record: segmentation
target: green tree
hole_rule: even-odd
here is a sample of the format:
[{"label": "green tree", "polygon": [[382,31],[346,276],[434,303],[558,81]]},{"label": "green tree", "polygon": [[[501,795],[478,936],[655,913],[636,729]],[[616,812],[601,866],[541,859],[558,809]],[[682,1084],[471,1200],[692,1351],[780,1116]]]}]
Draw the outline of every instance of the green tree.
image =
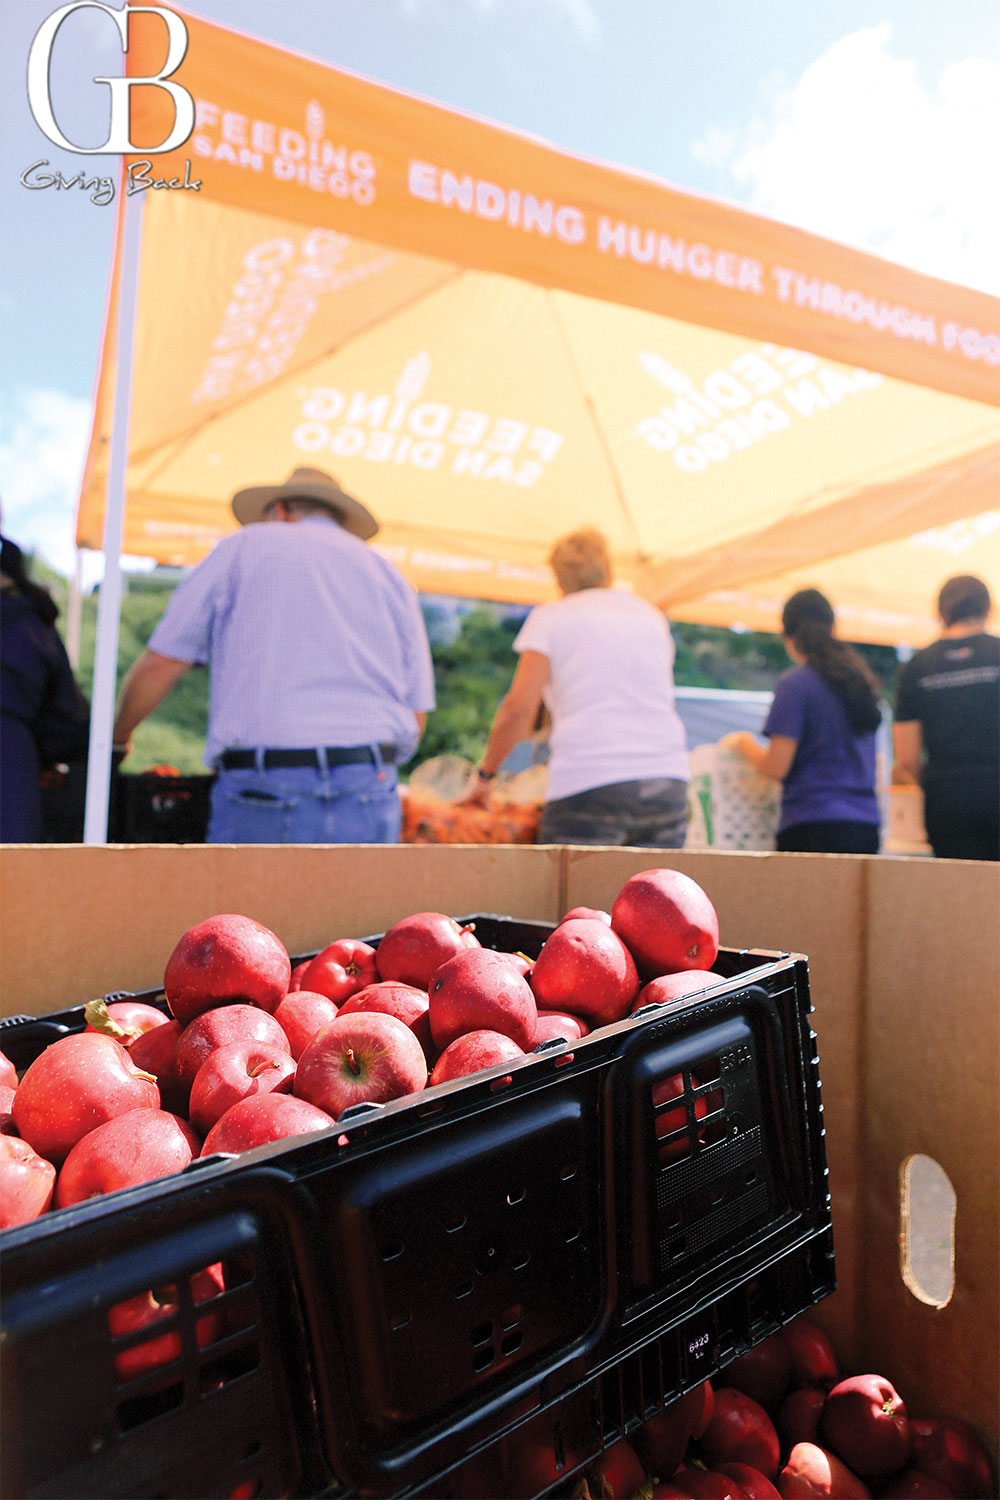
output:
[{"label": "green tree", "polygon": [[512,645],[521,620],[497,614],[484,606],[462,615],[457,635],[451,642],[432,646],[437,702],[411,767],[439,755],[457,755],[476,762],[481,756],[496,707],[509,687],[517,661]]},{"label": "green tree", "polygon": [[[523,616],[498,604],[483,603],[461,614],[458,630],[449,641],[432,645],[437,702],[410,768],[438,755],[457,755],[474,762],[481,757],[496,707],[510,684],[517,660],[512,646]],[[779,635],[673,622],[672,629],[676,646],[675,680],[679,686],[768,690],[790,663]],[[161,763],[173,764],[184,776],[204,773],[203,751],[207,720],[208,672],[200,667],[187,672],[164,702],[138,729],[124,770],[134,774]],[[118,654],[118,682],[143,650],[172,593],[173,583],[133,577],[123,596]],[[85,693],[91,694],[98,597],[95,592],[82,600],[81,659],[77,677]],[[881,682],[884,696],[891,702],[898,665],[892,647],[863,645],[859,649]],[[32,575],[51,589],[61,608],[60,628],[65,631],[69,589],[66,580],[36,561]],[[434,604],[424,602],[429,627],[438,624]]]},{"label": "green tree", "polygon": [[[205,774],[203,755],[207,719],[208,673],[197,667],[186,673],[162,705],[135,731],[133,750],[124,765],[125,773],[137,773],[159,764],[174,765],[182,775]],[[117,659],[117,684],[121,683],[126,672],[143,651],[172,594],[174,584],[133,577],[127,578],[122,600]],[[96,589],[81,600],[80,661],[75,674],[88,699],[92,693],[99,593]],[[66,579],[36,561],[31,575],[49,587],[61,611],[58,626],[65,639],[70,593]]]}]

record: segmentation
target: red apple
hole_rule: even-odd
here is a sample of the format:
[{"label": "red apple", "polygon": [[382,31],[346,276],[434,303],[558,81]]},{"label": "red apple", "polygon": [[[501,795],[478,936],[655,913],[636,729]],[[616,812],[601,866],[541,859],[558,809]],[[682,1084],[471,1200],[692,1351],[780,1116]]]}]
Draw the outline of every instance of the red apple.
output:
[{"label": "red apple", "polygon": [[644,1483],[646,1479],[645,1470],[632,1444],[627,1439],[620,1439],[602,1452],[586,1468],[589,1493],[597,1500],[602,1496],[606,1500],[629,1500]]},{"label": "red apple", "polygon": [[903,1468],[909,1459],[911,1446],[910,1426],[904,1402],[890,1382],[878,1374],[864,1374],[843,1379],[828,1393],[821,1417],[820,1430],[824,1445],[831,1450],[855,1473],[863,1478],[888,1476]]},{"label": "red apple", "polygon": [[793,1381],[801,1385],[816,1386],[827,1391],[840,1380],[839,1365],[832,1345],[825,1331],[809,1317],[800,1315],[787,1324],[779,1331],[779,1335],[787,1345],[791,1356]]},{"label": "red apple", "polygon": [[956,1500],[956,1492],[940,1480],[923,1473],[919,1469],[911,1467],[891,1479],[879,1492],[880,1500]]},{"label": "red apple", "polygon": [[990,1459],[983,1444],[969,1425],[956,1418],[917,1418],[910,1422],[912,1445],[911,1463],[922,1473],[947,1485],[963,1500],[987,1500],[998,1493]]},{"label": "red apple", "polygon": [[[690,1155],[692,1151],[692,1140],[688,1128],[688,1112],[685,1104],[681,1103],[672,1109],[662,1110],[654,1116],[654,1126],[657,1143],[657,1158],[662,1163],[669,1163]],[[684,1092],[683,1074],[677,1073],[655,1083],[651,1089],[651,1097],[654,1107],[659,1107],[675,1099],[681,1099]],[[704,1119],[709,1110],[705,1096],[699,1095],[693,1099],[693,1111],[696,1120]],[[677,1133],[684,1130],[683,1136]]]},{"label": "red apple", "polygon": [[760,1471],[751,1465],[740,1462],[728,1462],[717,1465],[717,1472],[737,1482],[748,1500],[781,1500],[779,1492],[771,1481]]},{"label": "red apple", "polygon": [[692,1437],[698,1440],[703,1436],[714,1414],[715,1394],[711,1381],[707,1380],[685,1393],[681,1399],[684,1404],[690,1422]]},{"label": "red apple", "polygon": [[272,1014],[288,991],[292,965],[284,945],[269,928],[249,917],[236,914],[218,914],[200,922],[183,934],[167,961],[163,985],[171,1014],[185,1025],[205,1010],[236,1002],[255,1006]]},{"label": "red apple", "polygon": [[280,1139],[326,1131],[334,1126],[333,1118],[324,1111],[305,1101],[289,1095],[270,1093],[250,1096],[234,1104],[217,1122],[208,1133],[201,1151],[203,1157],[216,1153],[237,1154]]},{"label": "red apple", "polygon": [[187,1025],[178,1043],[174,1059],[175,1071],[180,1082],[189,1092],[197,1072],[210,1053],[218,1047],[235,1041],[252,1042],[283,1052],[288,1052],[288,1039],[274,1016],[253,1006],[233,1003],[202,1012]]},{"label": "red apple", "polygon": [[569,1010],[583,1015],[598,1025],[609,1024],[627,1015],[639,991],[639,980],[634,961],[626,946],[608,925],[596,919],[566,919],[556,927],[543,946],[531,972],[530,984],[537,1004],[549,1010]]},{"label": "red apple", "polygon": [[36,1152],[28,1142],[14,1135],[0,1134],[0,1229],[6,1229],[32,1220],[48,1210],[51,1204],[56,1177],[56,1167]]},{"label": "red apple", "polygon": [[766,1411],[753,1399],[734,1387],[722,1387],[715,1390],[715,1404],[713,1414],[702,1439],[705,1462],[712,1466],[724,1462],[742,1462],[760,1470],[767,1478],[774,1479],[778,1472],[780,1460],[780,1444],[776,1430]]},{"label": "red apple", "polygon": [[14,1125],[11,1112],[14,1098],[16,1093],[16,1088],[4,1083],[0,1083],[0,1134],[18,1135]]},{"label": "red apple", "polygon": [[10,1058],[0,1050],[0,1084],[5,1084],[16,1089],[18,1082],[18,1076],[16,1068]]},{"label": "red apple", "polygon": [[311,959],[305,959],[294,965],[291,969],[288,988],[288,993],[296,992],[302,988],[302,977],[312,961]]},{"label": "red apple", "polygon": [[338,1014],[338,1006],[325,995],[301,988],[286,995],[273,1015],[285,1034],[292,1057],[297,1061],[305,1047],[315,1034]]},{"label": "red apple", "polygon": [[641,1425],[634,1434],[634,1445],[647,1473],[664,1480],[673,1475],[682,1463],[691,1437],[691,1411],[685,1407],[683,1397],[674,1401]]},{"label": "red apple", "polygon": [[488,949],[477,948],[458,953],[439,967],[433,978],[429,992],[429,1013],[431,1032],[436,1047],[442,1050],[463,1033],[478,1030],[498,1031],[508,1036],[525,1052],[533,1046],[537,1019],[536,1001],[529,983],[501,954]]},{"label": "red apple", "polygon": [[747,1494],[739,1483],[718,1470],[695,1467],[682,1466],[668,1482],[653,1487],[651,1500],[748,1500]]},{"label": "red apple", "polygon": [[174,1113],[181,1114],[186,1113],[189,1085],[181,1082],[176,1070],[176,1051],[184,1029],[179,1021],[171,1018],[164,1026],[152,1028],[136,1037],[127,1048],[135,1066],[155,1077],[160,1091],[162,1107]]},{"label": "red apple", "polygon": [[632,953],[640,972],[646,979],[683,970],[709,969],[717,956],[719,943],[718,916],[712,903],[700,884],[681,872],[666,868],[657,868],[635,874],[625,882],[612,906],[612,927]]},{"label": "red apple", "polygon": [[633,1014],[648,1005],[668,1003],[691,993],[702,991],[722,982],[722,977],[710,971],[698,969],[658,976],[645,984],[641,989],[632,1008]]},{"label": "red apple", "polygon": [[368,985],[351,996],[341,1007],[340,1014],[379,1013],[395,1016],[410,1028],[419,1041],[430,1066],[436,1054],[430,1028],[428,995],[424,990],[396,981],[379,981]]},{"label": "red apple", "polygon": [[200,1154],[200,1139],[188,1123],[177,1116],[159,1109],[139,1108],[117,1116],[94,1129],[76,1143],[67,1156],[59,1173],[55,1193],[55,1206],[60,1208],[180,1171]]},{"label": "red apple", "polygon": [[560,920],[560,924],[566,921],[578,919],[588,919],[601,921],[607,925],[611,926],[611,914],[601,909],[596,909],[585,906],[576,906],[567,911]]},{"label": "red apple", "polygon": [[727,1384],[744,1392],[770,1411],[778,1406],[786,1393],[792,1378],[791,1357],[786,1343],[776,1333],[765,1338],[739,1356],[726,1367],[725,1374]]},{"label": "red apple", "polygon": [[439,912],[419,912],[400,919],[388,929],[378,944],[376,959],[379,979],[398,980],[428,992],[432,977],[441,964],[467,948],[478,949],[480,945],[471,928],[463,928],[454,919]]},{"label": "red apple", "polygon": [[368,1102],[383,1103],[422,1090],[428,1081],[425,1054],[412,1030],[394,1015],[360,1012],[346,1016],[341,1013],[320,1031],[304,1051],[298,1063],[294,1087],[294,1095],[322,1109],[336,1119],[351,1105]]},{"label": "red apple", "polygon": [[534,961],[521,952],[508,952],[504,950],[496,950],[514,966],[518,973],[525,977],[530,974]]},{"label": "red apple", "polygon": [[359,990],[377,980],[379,976],[376,964],[376,949],[361,939],[343,938],[330,943],[309,963],[301,982],[301,988],[325,995],[339,1006]]},{"label": "red apple", "polygon": [[101,999],[86,1003],[84,1012],[87,1023],[85,1030],[89,1032],[96,1031],[113,1037],[127,1047],[141,1034],[155,1027],[168,1023],[170,1017],[156,1007],[142,1001],[128,1000],[107,1002]]},{"label": "red apple", "polygon": [[799,1442],[817,1443],[820,1418],[827,1394],[817,1387],[801,1386],[789,1392],[780,1405],[775,1420],[783,1451],[787,1452]]},{"label": "red apple", "polygon": [[204,1136],[227,1109],[244,1097],[266,1093],[290,1093],[297,1065],[289,1052],[255,1042],[242,1040],[219,1046],[209,1053],[195,1075],[190,1094],[189,1117],[192,1125]]},{"label": "red apple", "polygon": [[536,1029],[533,1046],[537,1048],[543,1041],[560,1038],[570,1042],[589,1034],[590,1026],[582,1017],[566,1012],[538,1008]]},{"label": "red apple", "polygon": [[784,1466],[777,1477],[777,1488],[783,1500],[871,1500],[871,1492],[859,1477],[853,1473],[832,1453],[817,1445],[803,1441],[793,1447]]},{"label": "red apple", "polygon": [[159,1110],[161,1100],[156,1081],[137,1068],[128,1050],[112,1038],[92,1033],[81,1032],[61,1037],[48,1045],[24,1073],[14,1099],[12,1115],[19,1134],[44,1157],[59,1166],[79,1139],[111,1118],[137,1108]]},{"label": "red apple", "polygon": [[[108,1311],[108,1326],[113,1339],[118,1339],[142,1329],[150,1329],[151,1336],[116,1353],[114,1357],[115,1374],[119,1381],[131,1380],[176,1359],[182,1354],[181,1334],[177,1328],[155,1334],[156,1326],[179,1310],[178,1286],[171,1284],[142,1292],[111,1306]],[[194,1274],[189,1280],[194,1303],[200,1304],[224,1291],[222,1268],[218,1263]],[[196,1320],[195,1335],[198,1347],[203,1348],[216,1339],[219,1319],[216,1312],[208,1312]]]},{"label": "red apple", "polygon": [[524,1050],[507,1036],[494,1031],[480,1030],[462,1034],[449,1044],[441,1053],[428,1080],[430,1086],[474,1073],[501,1063],[513,1061],[525,1055]]}]

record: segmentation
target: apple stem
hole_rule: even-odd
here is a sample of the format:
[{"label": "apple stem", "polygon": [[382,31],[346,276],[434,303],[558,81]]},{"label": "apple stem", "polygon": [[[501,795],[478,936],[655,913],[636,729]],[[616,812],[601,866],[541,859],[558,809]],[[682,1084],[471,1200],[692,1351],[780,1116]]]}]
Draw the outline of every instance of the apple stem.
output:
[{"label": "apple stem", "polygon": [[273,1069],[281,1066],[279,1059],[275,1058],[262,1062],[250,1070],[249,1075],[252,1078],[257,1078],[263,1072],[268,1069]]},{"label": "apple stem", "polygon": [[349,1067],[355,1076],[359,1076],[362,1070],[357,1061],[353,1047],[347,1047],[346,1051],[346,1055]]}]

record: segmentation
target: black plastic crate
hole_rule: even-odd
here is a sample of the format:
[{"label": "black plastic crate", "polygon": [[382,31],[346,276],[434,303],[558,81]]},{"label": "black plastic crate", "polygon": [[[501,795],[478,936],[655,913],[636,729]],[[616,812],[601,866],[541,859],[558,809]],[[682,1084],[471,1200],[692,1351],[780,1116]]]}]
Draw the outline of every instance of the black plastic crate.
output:
[{"label": "black plastic crate", "polygon": [[146,772],[137,774],[115,773],[112,778],[109,805],[109,843],[201,843],[205,841],[209,819],[211,790],[215,780],[214,774],[182,776]]},{"label": "black plastic crate", "polygon": [[[4,1234],[4,1494],[30,1496],[230,1495],[246,1479],[264,1496],[360,1490],[380,1495],[476,1494],[490,1473],[504,1496],[533,1492],[521,1456],[536,1429],[548,1433],[570,1470],[835,1288],[818,1066],[804,958],[723,949],[711,992],[645,1011],[569,1045],[552,1043],[526,1058],[391,1104],[349,1111],[333,1133],[200,1162],[182,1174],[72,1208]],[[220,1261],[228,1271],[214,1336],[201,1348],[195,1333],[203,1308],[182,1297],[177,1316],[183,1347],[171,1368],[172,1406],[157,1389],[121,1395],[106,1310],[129,1294]],[[84,1024],[80,1006],[53,1015],[3,1024],[0,1044],[20,1068],[59,1032]],[[536,955],[552,927],[479,914],[471,919],[485,945]],[[40,1437],[48,1413],[73,1411],[73,1423]]]}]

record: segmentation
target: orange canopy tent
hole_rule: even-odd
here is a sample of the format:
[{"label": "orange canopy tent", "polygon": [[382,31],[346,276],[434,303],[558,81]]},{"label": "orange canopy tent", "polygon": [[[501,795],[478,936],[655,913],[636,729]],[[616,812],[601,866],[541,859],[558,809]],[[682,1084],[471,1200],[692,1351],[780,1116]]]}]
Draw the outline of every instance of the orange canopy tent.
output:
[{"label": "orange canopy tent", "polygon": [[[615,166],[602,164],[184,14],[190,45],[174,80],[195,99],[195,130],[176,152],[131,159],[77,526],[77,544],[193,564],[234,524],[227,499],[239,486],[282,479],[300,462],[327,468],[370,505],[383,526],[376,541],[420,590],[530,603],[552,596],[546,555],[554,539],[579,524],[598,524],[610,540],[618,578],[679,618],[775,629],[783,596],[801,580],[828,588],[850,639],[919,644],[933,634],[933,591],[951,571],[975,571],[1000,581],[1000,319],[997,301]],[[133,141],[163,142],[173,124],[173,103],[162,87],[132,88]],[[134,77],[155,77],[167,52],[162,19],[134,12],[127,66]]]}]

